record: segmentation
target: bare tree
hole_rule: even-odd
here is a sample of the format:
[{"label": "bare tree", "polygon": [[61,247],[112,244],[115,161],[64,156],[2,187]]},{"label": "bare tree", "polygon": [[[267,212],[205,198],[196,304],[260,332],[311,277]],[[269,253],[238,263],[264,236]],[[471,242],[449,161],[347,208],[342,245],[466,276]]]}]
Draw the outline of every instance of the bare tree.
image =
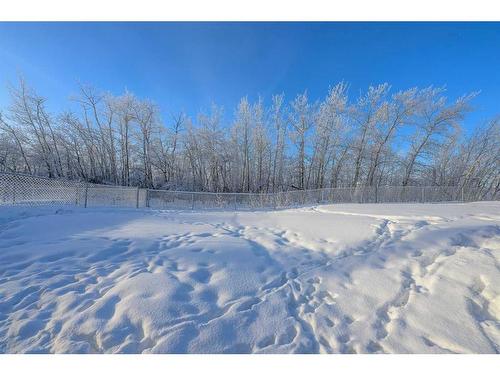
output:
[{"label": "bare tree", "polygon": [[298,94],[291,104],[290,124],[292,128],[292,139],[296,146],[298,151],[297,160],[298,180],[298,184],[297,188],[302,190],[305,188],[306,176],[306,139],[308,131],[312,128],[312,120],[311,107],[308,101],[307,91],[302,94]]},{"label": "bare tree", "polygon": [[334,85],[320,102],[311,103],[306,92],[298,95],[286,106],[284,94],[272,96],[269,105],[261,98],[251,104],[246,96],[240,100],[232,119],[224,119],[222,108],[214,104],[209,112],[200,114],[193,120],[181,112],[162,122],[159,108],[151,100],[139,98],[128,92],[118,96],[102,93],[88,85],[80,85],[78,94],[72,102],[78,104],[77,108],[52,114],[47,109],[46,99],[40,96],[21,79],[16,86],[10,88],[10,105],[0,111],[0,171],[19,171],[52,177],[63,177],[93,182],[187,190],[222,192],[273,192],[294,188],[299,189],[347,186],[378,186],[391,184],[452,185],[475,192],[471,199],[498,195],[500,187],[500,127],[498,117],[477,128],[470,134],[460,131],[462,122],[471,108],[470,103],[475,94],[467,95],[452,101],[446,99],[443,88],[407,89],[392,94],[388,83],[371,87],[356,100],[350,100],[345,82]]},{"label": "bare tree", "polygon": [[441,145],[442,139],[446,137],[452,129],[459,126],[459,121],[463,120],[466,113],[470,111],[469,101],[476,95],[474,94],[467,95],[461,97],[451,104],[446,104],[446,97],[443,96],[444,89],[430,87],[420,91],[419,105],[417,110],[416,129],[412,135],[409,147],[409,151],[404,162],[405,167],[404,176],[402,182],[403,186],[408,185],[412,179],[415,168],[419,160],[429,156],[431,152]]}]

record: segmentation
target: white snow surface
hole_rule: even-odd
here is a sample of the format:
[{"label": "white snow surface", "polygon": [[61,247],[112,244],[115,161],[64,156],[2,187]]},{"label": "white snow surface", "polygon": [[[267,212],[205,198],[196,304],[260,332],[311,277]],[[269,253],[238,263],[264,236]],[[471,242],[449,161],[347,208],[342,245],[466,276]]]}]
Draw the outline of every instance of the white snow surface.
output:
[{"label": "white snow surface", "polygon": [[38,352],[63,353],[498,353],[500,349],[500,201],[458,204],[361,204],[330,205],[270,212],[187,212],[121,209],[0,208],[0,352],[13,353]]}]

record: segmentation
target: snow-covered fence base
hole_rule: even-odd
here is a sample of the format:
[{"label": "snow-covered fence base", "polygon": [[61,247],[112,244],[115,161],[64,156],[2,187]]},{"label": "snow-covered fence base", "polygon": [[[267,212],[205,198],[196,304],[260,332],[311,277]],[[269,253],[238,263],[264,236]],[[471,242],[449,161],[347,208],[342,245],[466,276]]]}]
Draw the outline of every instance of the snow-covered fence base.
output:
[{"label": "snow-covered fence base", "polygon": [[399,203],[496,200],[500,199],[500,193],[483,192],[468,188],[453,186],[397,186],[342,188],[329,188],[313,190],[300,190],[272,193],[222,193],[192,192],[146,189],[86,183],[1,172],[0,177],[0,205],[73,205],[87,207],[107,207],[112,206],[125,207],[188,210],[202,210],[211,209],[236,210],[276,209],[308,205],[340,203]]}]

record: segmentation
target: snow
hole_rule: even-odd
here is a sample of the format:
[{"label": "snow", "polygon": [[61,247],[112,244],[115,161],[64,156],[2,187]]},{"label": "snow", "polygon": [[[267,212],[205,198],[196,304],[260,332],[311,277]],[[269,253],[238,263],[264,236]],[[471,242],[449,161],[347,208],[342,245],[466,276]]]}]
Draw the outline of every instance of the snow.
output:
[{"label": "snow", "polygon": [[498,353],[500,349],[500,201],[458,204],[361,204],[330,205],[270,212],[188,212],[133,209],[69,209],[6,207],[0,209],[0,352],[113,353],[369,353]]}]

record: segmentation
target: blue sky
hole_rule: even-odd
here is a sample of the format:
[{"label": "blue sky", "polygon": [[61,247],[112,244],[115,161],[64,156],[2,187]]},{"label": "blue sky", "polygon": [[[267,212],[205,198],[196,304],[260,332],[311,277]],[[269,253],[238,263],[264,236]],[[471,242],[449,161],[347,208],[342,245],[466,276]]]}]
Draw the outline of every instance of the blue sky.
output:
[{"label": "blue sky", "polygon": [[329,86],[341,81],[349,82],[351,96],[355,97],[371,84],[389,82],[394,90],[416,86],[446,85],[451,98],[473,91],[482,91],[474,101],[477,111],[467,119],[467,127],[500,113],[500,23],[0,23],[0,109],[8,103],[7,83],[15,81],[18,73],[22,73],[30,85],[49,100],[49,109],[56,110],[69,107],[69,97],[77,91],[77,82],[90,83],[98,88],[118,94],[126,88],[140,97],[149,97],[161,106],[165,119],[172,112],[183,110],[192,116],[201,110],[207,110],[212,102],[225,106],[226,118],[231,118],[235,107],[241,97],[247,95],[253,101],[260,94],[267,102],[272,94],[285,92],[288,99],[307,89],[312,99],[325,97]]}]

